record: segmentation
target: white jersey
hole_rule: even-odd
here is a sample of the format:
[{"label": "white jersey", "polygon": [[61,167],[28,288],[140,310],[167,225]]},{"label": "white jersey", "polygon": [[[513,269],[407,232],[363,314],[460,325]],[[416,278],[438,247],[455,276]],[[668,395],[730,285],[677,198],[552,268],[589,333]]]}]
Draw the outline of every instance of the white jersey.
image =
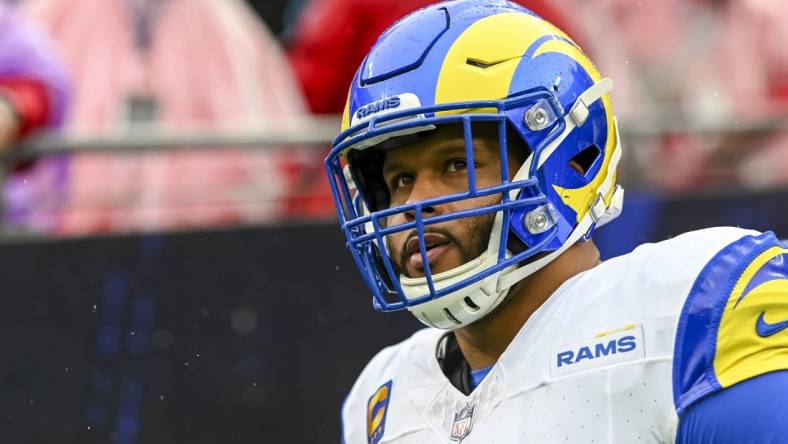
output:
[{"label": "white jersey", "polygon": [[674,443],[677,421],[672,367],[679,318],[689,294],[705,266],[727,246],[744,238],[751,239],[759,233],[735,228],[714,228],[688,233],[660,243],[642,245],[630,254],[609,260],[568,280],[532,315],[478,387],[467,396],[455,388],[443,374],[436,359],[436,347],[445,330],[423,329],[401,343],[383,350],[372,359],[354,385],[342,409],[343,439],[346,444],[395,443],[401,444],[584,443]]}]

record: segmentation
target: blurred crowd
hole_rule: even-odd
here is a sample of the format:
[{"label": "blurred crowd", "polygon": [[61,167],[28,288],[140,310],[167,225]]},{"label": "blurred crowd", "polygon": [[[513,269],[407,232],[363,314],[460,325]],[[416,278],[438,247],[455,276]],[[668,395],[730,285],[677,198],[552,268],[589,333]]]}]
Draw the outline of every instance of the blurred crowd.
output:
[{"label": "blurred crowd", "polygon": [[[238,132],[272,128],[297,130],[310,114],[340,114],[345,106],[347,84],[379,33],[401,16],[433,2],[424,0],[300,0],[282,1],[282,10],[296,11],[282,36],[275,36],[244,0],[21,0],[0,0],[0,150],[23,149],[25,139],[43,131],[58,131],[65,136],[112,136],[137,131],[172,131],[207,130]],[[666,190],[683,191],[709,187],[771,188],[788,184],[788,53],[782,46],[788,39],[788,15],[780,0],[516,0],[564,29],[594,58],[603,73],[615,80],[614,100],[618,117],[639,137],[628,137],[627,162],[643,182]],[[84,152],[46,156],[32,162],[7,164],[3,203],[4,224],[55,235],[75,235],[223,226],[331,217],[333,209],[320,162],[327,148],[287,145],[263,149],[161,150],[138,152]]]}]

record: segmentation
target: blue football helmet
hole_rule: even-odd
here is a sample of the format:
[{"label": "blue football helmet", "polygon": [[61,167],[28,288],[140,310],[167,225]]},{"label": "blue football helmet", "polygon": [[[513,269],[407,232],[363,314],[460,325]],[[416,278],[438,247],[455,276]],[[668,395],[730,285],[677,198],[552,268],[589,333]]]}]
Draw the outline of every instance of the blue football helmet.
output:
[{"label": "blue football helmet", "polygon": [[[601,77],[593,63],[566,34],[522,6],[502,0],[456,0],[433,5],[406,16],[382,34],[358,70],[350,88],[342,128],[325,162],[342,229],[355,262],[373,294],[373,305],[382,312],[407,308],[426,325],[452,330],[477,321],[499,305],[513,285],[543,267],[576,242],[590,237],[594,230],[620,214],[624,190],[616,184],[616,168],[622,153],[609,95],[613,82]],[[430,131],[446,124],[462,128],[467,162],[467,191],[390,207],[386,188],[376,184],[375,176],[380,174],[379,156],[368,155],[415,134]],[[424,237],[430,226],[486,214],[495,215],[486,252],[454,269],[432,274],[429,265]],[[473,133],[481,125],[496,125],[502,166],[500,182],[492,187],[477,187],[473,161]],[[414,279],[399,272],[385,238],[402,232],[417,233],[425,276]],[[431,217],[423,211],[429,207],[492,195],[503,196],[495,204]],[[523,164],[512,178],[507,168],[507,135],[528,148]],[[387,222],[391,216],[406,213],[415,214],[414,220],[394,225]]]}]

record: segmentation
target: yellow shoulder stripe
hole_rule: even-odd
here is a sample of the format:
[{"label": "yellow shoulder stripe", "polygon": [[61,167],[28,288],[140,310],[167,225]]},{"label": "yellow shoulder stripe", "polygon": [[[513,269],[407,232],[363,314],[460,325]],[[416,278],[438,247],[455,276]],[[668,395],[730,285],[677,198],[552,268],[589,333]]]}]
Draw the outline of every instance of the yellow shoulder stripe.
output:
[{"label": "yellow shoulder stripe", "polygon": [[777,370],[788,369],[788,329],[763,337],[758,333],[757,326],[759,317],[773,324],[788,320],[788,273],[781,279],[772,279],[758,285],[741,298],[745,289],[761,268],[779,255],[788,254],[788,250],[780,247],[772,247],[761,254],[747,267],[737,282],[729,297],[721,319],[717,336],[717,346],[714,362],[714,371],[721,386],[727,387],[758,375]]}]

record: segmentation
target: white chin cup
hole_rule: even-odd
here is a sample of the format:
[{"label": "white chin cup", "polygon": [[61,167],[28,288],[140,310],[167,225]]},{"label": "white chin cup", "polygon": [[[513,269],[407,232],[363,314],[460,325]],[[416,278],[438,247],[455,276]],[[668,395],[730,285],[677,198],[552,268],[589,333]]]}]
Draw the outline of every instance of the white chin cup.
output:
[{"label": "white chin cup", "polygon": [[[435,328],[444,329],[457,329],[468,325],[482,318],[496,307],[508,293],[508,289],[497,290],[499,276],[516,267],[512,266],[500,272],[494,273],[486,278],[439,298],[408,308],[422,323]],[[458,267],[432,276],[434,288],[438,291],[484,271],[497,263],[503,217],[500,211],[494,219],[493,227],[487,249],[478,257]],[[410,300],[430,294],[426,278],[411,278],[400,275],[400,284],[407,299]],[[512,256],[507,250],[506,257]]]}]

